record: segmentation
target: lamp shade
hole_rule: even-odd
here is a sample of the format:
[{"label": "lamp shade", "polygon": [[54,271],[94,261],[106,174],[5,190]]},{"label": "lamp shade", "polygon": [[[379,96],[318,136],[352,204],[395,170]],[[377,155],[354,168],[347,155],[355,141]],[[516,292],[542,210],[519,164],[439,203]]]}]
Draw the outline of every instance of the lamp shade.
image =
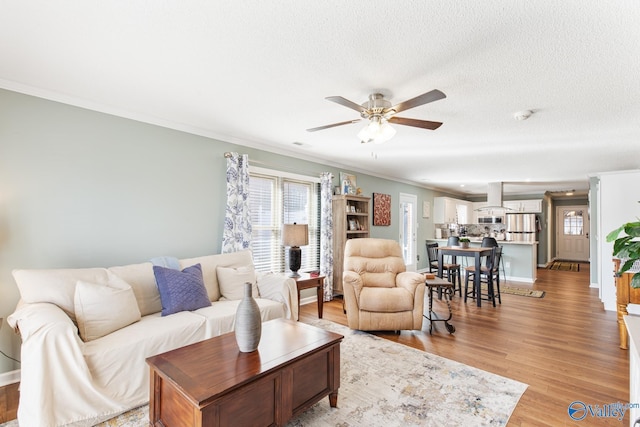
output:
[{"label": "lamp shade", "polygon": [[385,142],[393,138],[396,132],[394,128],[390,126],[386,120],[378,118],[372,118],[369,124],[358,133],[359,138],[363,143],[372,142],[378,144]]},{"label": "lamp shade", "polygon": [[282,241],[283,245],[291,247],[308,245],[308,224],[300,224],[294,223],[292,224],[284,224],[282,232]]}]

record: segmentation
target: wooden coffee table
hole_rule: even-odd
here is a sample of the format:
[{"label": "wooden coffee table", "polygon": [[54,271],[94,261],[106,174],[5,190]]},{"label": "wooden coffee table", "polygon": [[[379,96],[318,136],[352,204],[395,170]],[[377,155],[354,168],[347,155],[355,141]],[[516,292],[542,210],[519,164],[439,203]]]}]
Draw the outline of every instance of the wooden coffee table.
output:
[{"label": "wooden coffee table", "polygon": [[150,389],[150,425],[170,427],[179,426],[224,426],[235,425],[268,426],[272,425],[281,426],[323,398],[329,396],[330,407],[336,407],[340,377],[340,344],[344,336],[305,324],[283,319],[277,319],[263,323],[261,340],[258,350],[251,353],[240,353],[233,332],[145,359],[151,368]]}]

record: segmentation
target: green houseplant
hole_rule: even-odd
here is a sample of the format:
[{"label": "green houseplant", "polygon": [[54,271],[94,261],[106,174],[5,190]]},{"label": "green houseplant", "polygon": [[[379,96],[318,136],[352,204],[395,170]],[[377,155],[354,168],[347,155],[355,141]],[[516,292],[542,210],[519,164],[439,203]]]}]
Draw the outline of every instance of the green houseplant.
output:
[{"label": "green houseplant", "polygon": [[[621,266],[617,274],[621,274],[629,270],[636,261],[640,260],[640,234],[640,219],[639,221],[626,223],[611,232],[607,236],[607,242],[614,242],[613,255],[619,258],[624,262]],[[631,284],[632,288],[640,288],[640,272],[636,272],[632,277]]]},{"label": "green houseplant", "polygon": [[460,238],[459,241],[461,247],[463,248],[467,248],[469,247],[470,239],[468,238]]}]

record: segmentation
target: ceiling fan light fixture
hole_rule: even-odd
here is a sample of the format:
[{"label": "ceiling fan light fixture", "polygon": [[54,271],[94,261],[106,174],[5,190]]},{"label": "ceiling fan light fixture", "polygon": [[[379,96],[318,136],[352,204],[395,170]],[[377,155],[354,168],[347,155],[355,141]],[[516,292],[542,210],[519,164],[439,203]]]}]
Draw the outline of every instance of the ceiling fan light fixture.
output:
[{"label": "ceiling fan light fixture", "polygon": [[358,133],[358,138],[364,143],[372,142],[376,144],[381,144],[393,138],[396,133],[395,129],[387,123],[387,121],[377,116],[371,118],[370,123]]}]

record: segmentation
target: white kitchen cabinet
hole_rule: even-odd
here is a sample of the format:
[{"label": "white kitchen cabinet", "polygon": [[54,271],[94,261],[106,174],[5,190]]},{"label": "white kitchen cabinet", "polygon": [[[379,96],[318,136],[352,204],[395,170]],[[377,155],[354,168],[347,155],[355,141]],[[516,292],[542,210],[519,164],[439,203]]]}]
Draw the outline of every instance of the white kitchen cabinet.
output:
[{"label": "white kitchen cabinet", "polygon": [[477,210],[487,206],[487,202],[473,202],[472,206],[473,212],[473,223],[475,224],[479,224],[479,222],[478,218],[486,216],[486,212],[482,211]]},{"label": "white kitchen cabinet", "polygon": [[457,208],[455,199],[450,198],[446,197],[435,197],[434,200],[434,223],[438,224],[453,223],[457,223]]},{"label": "white kitchen cabinet", "polygon": [[506,209],[507,213],[542,213],[542,199],[535,199],[533,200],[527,200],[505,201],[504,200],[503,205]]},{"label": "white kitchen cabinet", "polygon": [[456,200],[456,207],[457,219],[459,224],[469,224],[473,223],[473,203],[466,201],[460,200]]},{"label": "white kitchen cabinet", "polygon": [[467,201],[448,197],[436,197],[434,200],[434,211],[433,215],[434,219],[434,223],[439,224],[457,223],[460,224],[470,224],[473,220],[473,204]]}]

